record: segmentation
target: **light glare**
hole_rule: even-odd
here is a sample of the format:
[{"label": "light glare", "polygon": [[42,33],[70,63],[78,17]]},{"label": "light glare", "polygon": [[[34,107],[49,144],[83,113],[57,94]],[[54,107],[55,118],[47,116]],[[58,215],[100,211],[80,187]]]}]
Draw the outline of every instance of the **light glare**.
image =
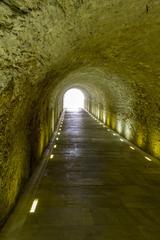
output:
[{"label": "light glare", "polygon": [[131,146],[130,145],[130,149],[135,150],[135,148]]},{"label": "light glare", "polygon": [[36,209],[38,203],[38,199],[35,199],[32,204],[30,211],[30,213],[34,213]]},{"label": "light glare", "polygon": [[149,157],[145,156],[145,159],[149,161],[152,161]]},{"label": "light glare", "polygon": [[75,109],[75,110],[79,108],[84,108],[84,94],[79,89],[73,88],[69,90],[65,93],[64,98],[64,108],[71,109]]}]

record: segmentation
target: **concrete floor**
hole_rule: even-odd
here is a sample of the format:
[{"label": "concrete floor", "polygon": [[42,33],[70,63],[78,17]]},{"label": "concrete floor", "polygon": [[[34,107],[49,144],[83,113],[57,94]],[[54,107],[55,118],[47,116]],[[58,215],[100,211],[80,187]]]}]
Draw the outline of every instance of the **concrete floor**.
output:
[{"label": "concrete floor", "polygon": [[[28,196],[28,201],[19,201],[19,207],[16,208],[0,235],[1,240],[67,240],[160,240],[160,165],[158,161],[153,158],[151,162],[144,158],[144,153],[140,151],[130,149],[128,142],[121,142],[119,136],[113,136],[112,132],[109,132],[88,115],[89,114],[82,110],[79,112],[66,112],[61,134],[57,143],[57,148],[53,150],[54,158],[49,161],[38,185],[34,186],[34,191]],[[29,213],[34,198],[39,200],[35,213]]]}]

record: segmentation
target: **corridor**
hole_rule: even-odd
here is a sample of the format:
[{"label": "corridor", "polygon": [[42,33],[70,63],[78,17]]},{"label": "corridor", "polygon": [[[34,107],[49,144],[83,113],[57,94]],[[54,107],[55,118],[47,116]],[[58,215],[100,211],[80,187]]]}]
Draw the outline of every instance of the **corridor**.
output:
[{"label": "corridor", "polygon": [[[87,111],[81,110],[72,112],[68,110],[64,115],[64,120],[61,128],[56,137],[53,147],[52,154],[47,164],[41,175],[40,181],[35,185],[29,200],[21,203],[21,198],[17,207],[4,227],[0,235],[0,240],[106,240],[160,240],[160,192],[159,188],[160,184],[160,165],[157,159],[149,157],[143,152],[118,135],[101,124],[89,115]],[[34,211],[31,213],[31,207],[35,199],[37,200]]]}]

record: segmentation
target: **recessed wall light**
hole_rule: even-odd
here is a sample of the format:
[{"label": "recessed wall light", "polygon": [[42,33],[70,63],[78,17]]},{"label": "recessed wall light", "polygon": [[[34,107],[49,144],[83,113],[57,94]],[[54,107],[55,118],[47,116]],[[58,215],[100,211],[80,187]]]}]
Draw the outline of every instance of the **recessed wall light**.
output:
[{"label": "recessed wall light", "polygon": [[32,204],[30,211],[30,213],[34,213],[36,209],[38,203],[38,199],[35,199]]},{"label": "recessed wall light", "polygon": [[149,161],[152,161],[152,159],[146,156],[145,155],[145,159]]},{"label": "recessed wall light", "polygon": [[132,146],[130,146],[130,149],[134,150],[136,149]]}]

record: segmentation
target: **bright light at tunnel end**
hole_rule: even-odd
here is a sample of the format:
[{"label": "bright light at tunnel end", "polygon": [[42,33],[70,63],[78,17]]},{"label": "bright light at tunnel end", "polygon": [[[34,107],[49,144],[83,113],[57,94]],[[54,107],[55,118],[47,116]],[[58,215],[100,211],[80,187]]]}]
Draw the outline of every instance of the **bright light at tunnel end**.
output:
[{"label": "bright light at tunnel end", "polygon": [[64,94],[64,100],[63,98],[64,103],[63,105],[64,109],[70,109],[77,110],[81,108],[84,108],[84,100],[85,98],[83,92],[81,90],[74,88],[73,88],[69,90]]}]

